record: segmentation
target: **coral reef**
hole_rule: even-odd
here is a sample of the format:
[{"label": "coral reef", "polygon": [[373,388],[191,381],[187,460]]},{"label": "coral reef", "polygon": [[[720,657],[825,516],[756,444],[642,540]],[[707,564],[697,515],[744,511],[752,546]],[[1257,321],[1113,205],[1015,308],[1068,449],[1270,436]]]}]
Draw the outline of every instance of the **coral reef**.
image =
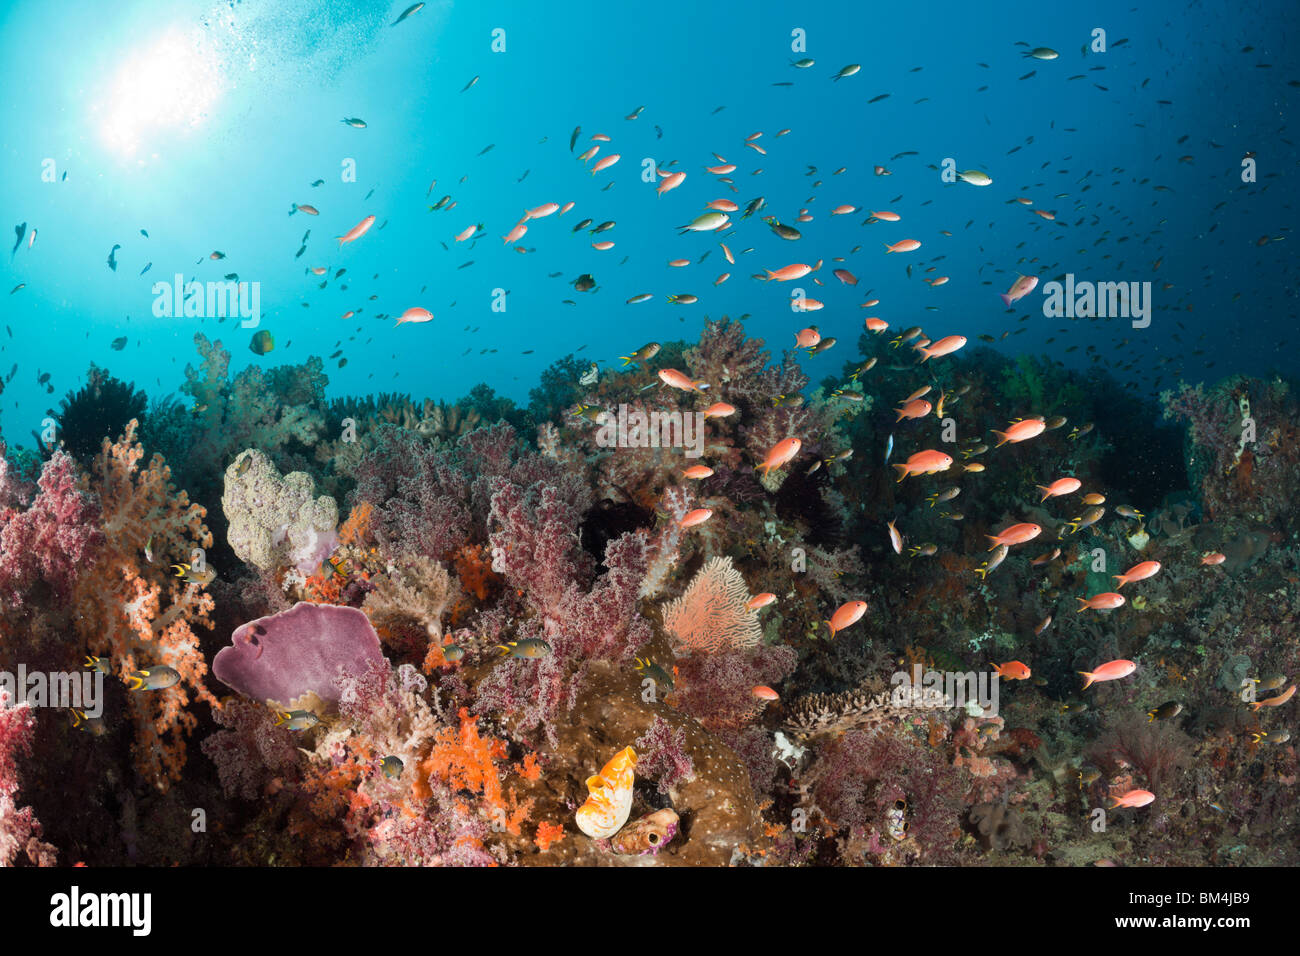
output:
[{"label": "coral reef", "polygon": [[[839,374],[812,383],[800,350],[774,355],[737,320],[705,321],[699,340],[662,343],[658,357],[611,370],[569,356],[548,369],[525,411],[484,385],[455,403],[393,395],[326,400],[322,361],[230,373],[230,353],[201,334],[182,391],[192,406],[154,398],[145,432],[134,419],[71,427],[117,386],[93,369],[101,393],[68,398],[64,445],[40,456],[0,445],[0,667],[107,676],[102,715],[25,701],[0,708],[0,862],[288,865],[1073,865],[1128,856],[1150,864],[1295,862],[1297,756],[1289,737],[1289,687],[1300,672],[1300,528],[1291,503],[1300,492],[1295,400],[1286,382],[1242,378],[1167,393],[1165,425],[1145,399],[1126,417],[1097,400],[1117,387],[1102,373],[975,348],[920,367],[885,337],[865,334]],[[617,820],[584,830],[577,812],[613,755],[630,753],[617,782]],[[924,448],[946,449],[953,467],[898,483],[887,467]],[[899,420],[891,401],[928,388],[958,437],[932,416]],[[1078,598],[1110,592],[1124,571],[1149,560],[1157,572],[1125,582],[1114,610],[1077,612]],[[995,560],[987,536],[1029,522],[1036,538]],[[1044,417],[1041,435],[994,448],[1009,419]],[[1080,675],[1115,659],[1137,663],[1129,676],[1084,687]],[[177,836],[194,805],[222,823],[203,840]],[[853,601],[865,602],[863,617],[830,636],[825,622]],[[704,393],[666,386],[657,373],[669,367],[711,387]],[[795,458],[774,469],[760,467],[779,441],[799,438]],[[612,435],[599,413],[660,424]],[[85,814],[62,813],[67,790],[96,792]],[[1141,787],[1157,795],[1147,807],[1113,808],[1121,794]],[[1206,805],[1232,823],[1222,841],[1205,836]],[[1040,488],[1063,476],[1079,479],[1078,493],[1043,498]],[[1092,832],[1078,821],[1100,807],[1113,833]],[[68,431],[95,436],[97,449],[69,445]],[[169,677],[146,688],[140,670]]]}]

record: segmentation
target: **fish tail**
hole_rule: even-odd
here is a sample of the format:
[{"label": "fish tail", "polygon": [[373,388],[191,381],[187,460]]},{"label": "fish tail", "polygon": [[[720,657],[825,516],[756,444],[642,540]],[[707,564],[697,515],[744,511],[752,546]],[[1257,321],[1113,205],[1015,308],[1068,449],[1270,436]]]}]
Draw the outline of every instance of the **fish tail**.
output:
[{"label": "fish tail", "polygon": [[1006,433],[996,430],[992,430],[994,435],[999,436],[1000,439],[995,447],[1000,447],[1008,441],[1010,441]]},{"label": "fish tail", "polygon": [[1011,297],[1007,294],[999,294],[1001,299],[1003,300],[1005,306],[1009,307],[1012,303]]},{"label": "fish tail", "polygon": [[908,469],[906,465],[902,464],[895,464],[891,466],[899,471],[898,482],[902,482],[908,474]]},{"label": "fish tail", "polygon": [[988,566],[983,566],[974,570],[974,574],[975,573],[981,577],[981,579],[985,579],[987,574]]},{"label": "fish tail", "polygon": [[1120,574],[1120,575],[1112,575],[1118,582],[1116,586],[1117,590],[1122,588],[1124,584],[1128,583],[1128,580],[1125,575]]},{"label": "fish tail", "polygon": [[620,356],[620,358],[625,366],[632,363],[632,358],[628,356]]},{"label": "fish tail", "polygon": [[1083,675],[1086,679],[1085,683],[1082,689],[1086,689],[1094,682],[1093,674],[1088,672],[1078,672],[1082,677]]},{"label": "fish tail", "polygon": [[917,349],[923,356],[918,364],[922,364],[928,360],[931,356],[931,351],[927,348],[922,347]]},{"label": "fish tail", "polygon": [[985,535],[993,543],[987,551],[992,551],[1002,543],[998,536]]},{"label": "fish tail", "polygon": [[1079,602],[1080,606],[1078,607],[1076,612],[1080,613],[1086,609],[1090,606],[1087,600],[1080,598],[1076,598]]},{"label": "fish tail", "polygon": [[1252,704],[1253,712],[1257,712],[1264,704],[1261,702],[1255,702]]},{"label": "fish tail", "polygon": [[1044,492],[1043,496],[1040,500],[1040,502],[1047,500],[1047,498],[1051,496],[1050,488],[1043,486],[1036,486],[1037,489]]}]

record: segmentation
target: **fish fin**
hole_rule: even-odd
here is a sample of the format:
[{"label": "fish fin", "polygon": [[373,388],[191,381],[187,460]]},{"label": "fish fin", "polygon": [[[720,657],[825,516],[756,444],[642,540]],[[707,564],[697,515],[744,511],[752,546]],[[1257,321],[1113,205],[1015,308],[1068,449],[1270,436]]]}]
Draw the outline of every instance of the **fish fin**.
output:
[{"label": "fish fin", "polygon": [[1093,682],[1093,675],[1088,672],[1078,672],[1082,677],[1083,675],[1086,679],[1085,683],[1082,689],[1087,689]]},{"label": "fish fin", "polygon": [[1009,440],[1006,433],[996,430],[992,430],[994,435],[998,435],[1000,439],[995,447],[1000,447]]},{"label": "fish fin", "polygon": [[908,469],[906,465],[902,464],[895,464],[890,466],[898,470],[899,474],[898,482],[902,482],[908,474]]},{"label": "fish fin", "polygon": [[995,548],[1002,543],[998,537],[994,536],[986,535],[986,537],[994,544],[987,550],[991,551],[995,549]]},{"label": "fish fin", "polygon": [[1088,601],[1082,598],[1075,598],[1079,601],[1080,605],[1077,609],[1077,612],[1081,612],[1089,607]]}]

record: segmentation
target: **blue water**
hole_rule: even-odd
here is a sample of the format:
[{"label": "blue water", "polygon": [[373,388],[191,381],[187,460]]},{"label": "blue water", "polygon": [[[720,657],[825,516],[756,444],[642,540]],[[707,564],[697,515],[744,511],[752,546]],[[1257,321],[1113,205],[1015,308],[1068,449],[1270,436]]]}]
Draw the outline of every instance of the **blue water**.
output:
[{"label": "blue water", "polygon": [[[1295,148],[1289,125],[1300,82],[1293,44],[1300,11],[1293,3],[1098,4],[1088,12],[1045,4],[570,4],[435,2],[390,28],[406,3],[7,3],[0,22],[7,91],[0,157],[3,322],[0,376],[18,367],[0,399],[0,430],[20,443],[94,362],[158,397],[179,388],[199,330],[233,350],[232,374],[247,363],[284,364],[344,349],[346,368],[327,361],[331,395],[392,391],[453,400],[482,380],[520,402],[549,363],[571,351],[604,364],[652,339],[697,338],[704,317],[748,313],[751,331],[781,349],[808,320],[788,309],[792,285],[827,303],[812,320],[841,347],[803,361],[816,381],[851,360],[864,315],[970,337],[1022,330],[996,345],[1007,352],[1045,352],[1077,368],[1100,362],[1144,390],[1240,372],[1296,374]],[[1155,283],[1152,325],[1044,319],[1038,292],[1008,313],[997,298],[1020,273]],[[180,274],[206,282],[231,272],[260,284],[262,320],[277,346],[262,357],[247,348],[252,333],[229,320],[154,317],[152,284]],[[805,238],[785,243],[754,216],[725,235],[676,233],[711,200],[757,198]],[[531,223],[522,254],[501,241],[527,207],[572,200],[573,211]],[[823,285],[755,283],[750,274],[820,258]],[[575,158],[601,132],[622,162],[594,176]],[[641,177],[644,160],[688,172],[684,185],[661,197]],[[994,177],[990,187],[942,183],[937,167],[948,157]],[[570,228],[580,219],[616,220],[610,252]],[[734,192],[705,171],[716,153],[737,164]],[[433,311],[434,322],[394,328],[391,317],[414,305]],[[371,213],[377,228],[341,250],[334,238]],[[885,256],[883,242],[921,239],[916,253]],[[1096,27],[1105,28],[1108,53],[1080,52]],[[1241,157],[1256,152],[1258,182],[1241,182]],[[871,209],[893,209],[902,222],[861,224]],[[475,243],[453,243],[454,234],[479,221],[486,227]],[[9,257],[16,223],[39,232]],[[139,118],[143,99],[170,114],[157,124]],[[600,288],[583,294],[565,283],[592,273]],[[667,260],[712,252],[702,264],[670,269]],[[1039,45],[1060,51],[1051,62],[1022,56]],[[829,272],[842,264],[861,282],[842,286]],[[316,205],[320,216],[286,215],[294,202]],[[170,35],[173,55],[157,67],[157,45]],[[669,305],[670,293],[698,294],[696,305]],[[862,71],[835,83],[829,78],[849,62]],[[444,194],[457,202],[452,211],[426,209]],[[845,202],[863,211],[832,218],[829,209]],[[806,51],[791,51],[793,30],[805,31]],[[723,262],[719,239],[738,254],[734,267]],[[509,290],[504,313],[491,308],[499,289]],[[346,161],[355,161],[356,182],[340,181]],[[44,160],[54,160],[55,182],[41,180]],[[756,131],[766,157],[742,145]],[[505,52],[492,52],[495,29],[504,30]],[[118,243],[116,273],[105,261]],[[624,304],[645,291],[653,302]]]}]

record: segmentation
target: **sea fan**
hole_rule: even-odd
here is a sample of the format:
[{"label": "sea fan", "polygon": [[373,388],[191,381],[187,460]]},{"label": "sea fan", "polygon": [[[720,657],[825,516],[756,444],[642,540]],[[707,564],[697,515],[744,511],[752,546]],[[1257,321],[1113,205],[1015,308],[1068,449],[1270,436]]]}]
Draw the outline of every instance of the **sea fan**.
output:
[{"label": "sea fan", "polygon": [[747,606],[750,594],[743,576],[733,566],[729,556],[711,559],[695,576],[682,596],[664,606],[663,619],[665,627],[678,641],[697,652],[714,652],[724,648],[735,649],[757,646],[761,641],[762,631],[756,616]]}]

